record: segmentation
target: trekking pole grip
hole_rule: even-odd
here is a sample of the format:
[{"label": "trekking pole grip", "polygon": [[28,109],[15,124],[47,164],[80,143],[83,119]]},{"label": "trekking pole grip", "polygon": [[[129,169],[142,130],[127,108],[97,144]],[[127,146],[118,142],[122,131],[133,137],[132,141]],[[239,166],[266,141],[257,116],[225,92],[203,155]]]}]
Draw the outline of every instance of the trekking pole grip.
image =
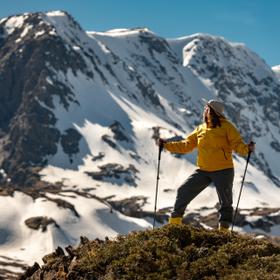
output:
[{"label": "trekking pole grip", "polygon": [[158,160],[162,159],[161,158],[161,153],[163,150],[165,141],[163,139],[159,139],[159,145],[158,143],[159,149]]}]

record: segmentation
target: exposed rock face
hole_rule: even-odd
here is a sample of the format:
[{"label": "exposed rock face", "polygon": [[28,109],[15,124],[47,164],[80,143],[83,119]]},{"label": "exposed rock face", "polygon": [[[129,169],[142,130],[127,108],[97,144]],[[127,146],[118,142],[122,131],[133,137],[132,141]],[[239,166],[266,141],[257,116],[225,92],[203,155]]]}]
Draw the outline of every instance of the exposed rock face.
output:
[{"label": "exposed rock face", "polygon": [[66,133],[61,135],[61,144],[64,152],[69,155],[70,161],[71,163],[72,161],[72,157],[73,155],[78,153],[79,151],[79,141],[81,140],[82,136],[75,129],[71,128],[68,129],[64,132]]},{"label": "exposed rock face", "polygon": [[131,141],[128,137],[125,132],[125,130],[121,124],[117,121],[116,121],[109,127],[114,134],[114,139],[117,141],[122,141],[131,142]]},{"label": "exposed rock face", "polygon": [[[70,157],[78,151],[79,133],[72,128],[66,129],[65,134],[55,127],[56,118],[52,110],[54,106],[53,101],[56,96],[65,107],[69,106],[69,102],[75,102],[71,89],[55,78],[52,68],[64,72],[70,69],[75,73],[76,69],[83,69],[85,65],[83,59],[75,52],[67,49],[61,38],[54,32],[53,27],[45,22],[43,14],[38,13],[25,16],[18,16],[17,20],[24,22],[12,31],[7,29],[11,17],[1,22],[1,35],[5,26],[9,33],[2,37],[0,47],[0,86],[1,90],[0,97],[0,130],[3,136],[1,149],[2,159],[2,165],[14,183],[24,183],[32,172],[30,166],[44,166],[46,162],[46,156],[54,155],[57,151],[57,146],[60,141],[65,151]],[[18,172],[20,168],[25,170],[24,174]]]},{"label": "exposed rock face", "polygon": [[145,197],[138,196],[134,196],[129,198],[118,200],[108,199],[108,203],[112,206],[113,209],[118,211],[122,213],[127,216],[139,218],[147,218],[154,219],[154,217],[156,221],[160,223],[165,223],[167,222],[169,217],[167,213],[164,211],[157,211],[155,216],[153,211],[146,211],[142,209],[143,207],[147,202],[147,198]]},{"label": "exposed rock face", "polygon": [[140,172],[132,165],[130,165],[126,168],[119,164],[105,164],[107,165],[99,166],[100,171],[98,172],[84,172],[91,177],[96,180],[99,180],[105,182],[111,182],[119,185],[126,184],[136,187],[137,186],[136,181],[137,177],[136,173]]}]

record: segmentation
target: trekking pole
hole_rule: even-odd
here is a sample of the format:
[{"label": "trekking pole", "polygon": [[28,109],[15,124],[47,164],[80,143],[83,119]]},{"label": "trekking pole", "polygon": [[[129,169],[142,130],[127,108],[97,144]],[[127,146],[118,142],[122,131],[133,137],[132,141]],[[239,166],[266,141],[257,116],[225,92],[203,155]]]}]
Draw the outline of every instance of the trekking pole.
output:
[{"label": "trekking pole", "polygon": [[158,189],[159,179],[160,165],[161,153],[163,149],[163,142],[160,141],[159,144],[158,162],[157,170],[156,185],[156,191],[155,198],[154,211],[153,228],[154,230],[156,217],[157,203]]},{"label": "trekking pole", "polygon": [[[239,194],[236,208],[233,220],[231,231],[232,232],[234,227],[237,214],[238,210],[239,203],[243,187],[246,173],[251,154],[251,151],[249,150],[247,158],[246,163],[245,169],[242,181]],[[253,143],[252,140],[251,143]]]}]

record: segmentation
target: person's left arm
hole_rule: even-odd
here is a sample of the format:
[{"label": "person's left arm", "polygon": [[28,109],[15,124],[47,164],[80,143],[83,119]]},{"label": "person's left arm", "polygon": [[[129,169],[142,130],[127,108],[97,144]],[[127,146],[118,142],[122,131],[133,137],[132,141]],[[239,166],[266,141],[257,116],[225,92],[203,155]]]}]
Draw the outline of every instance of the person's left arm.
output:
[{"label": "person's left arm", "polygon": [[254,148],[251,144],[247,145],[243,140],[239,132],[233,124],[229,123],[228,124],[227,131],[227,135],[229,143],[232,149],[237,153],[243,156],[245,156],[248,154],[249,150],[252,151],[253,151]]},{"label": "person's left arm", "polygon": [[183,140],[179,141],[169,142],[164,143],[164,145],[163,147],[167,150],[173,153],[180,153],[182,154],[190,152],[195,148],[197,147],[197,132],[198,128],[197,128],[190,134],[189,134],[187,138]]}]

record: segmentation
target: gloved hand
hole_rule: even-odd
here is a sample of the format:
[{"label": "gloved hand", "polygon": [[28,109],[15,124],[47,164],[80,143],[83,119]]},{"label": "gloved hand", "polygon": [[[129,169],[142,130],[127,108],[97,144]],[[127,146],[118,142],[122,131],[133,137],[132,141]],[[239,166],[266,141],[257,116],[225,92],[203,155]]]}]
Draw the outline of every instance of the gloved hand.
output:
[{"label": "gloved hand", "polygon": [[254,152],[255,150],[255,144],[252,140],[248,145],[248,147],[250,152]]},{"label": "gloved hand", "polygon": [[162,150],[164,147],[164,145],[167,141],[164,139],[160,138],[157,140],[157,144]]}]

